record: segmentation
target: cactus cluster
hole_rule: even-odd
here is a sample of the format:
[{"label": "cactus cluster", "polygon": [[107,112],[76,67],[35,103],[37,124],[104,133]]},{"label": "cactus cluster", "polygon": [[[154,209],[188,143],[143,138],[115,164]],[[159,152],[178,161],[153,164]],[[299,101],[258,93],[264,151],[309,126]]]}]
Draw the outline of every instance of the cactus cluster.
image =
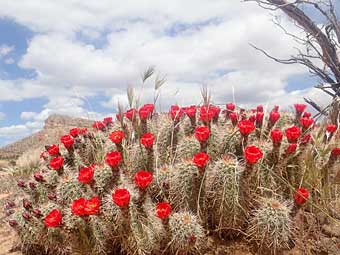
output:
[{"label": "cactus cluster", "polygon": [[[340,158],[339,137],[336,124],[316,124],[303,105],[295,105],[296,115],[280,113],[277,106],[267,115],[262,106],[248,110],[240,109],[230,102],[222,112],[220,107],[207,103],[201,106],[180,107],[176,105],[171,107],[169,113],[156,113],[153,104],[146,104],[138,109],[133,108],[117,114],[115,122],[110,117],[94,122],[92,130],[74,128],[60,139],[60,144],[47,145],[38,169],[29,180],[18,180],[18,186],[24,193],[22,200],[10,203],[6,209],[10,224],[17,232],[20,237],[23,252],[38,254],[202,254],[206,251],[208,234],[223,239],[233,236],[245,237],[257,247],[275,253],[283,249],[290,249],[294,243],[294,214],[312,205],[311,201],[320,201],[324,190],[333,195],[331,187],[340,173],[336,163]],[[13,211],[15,203],[22,203],[22,207]]]}]

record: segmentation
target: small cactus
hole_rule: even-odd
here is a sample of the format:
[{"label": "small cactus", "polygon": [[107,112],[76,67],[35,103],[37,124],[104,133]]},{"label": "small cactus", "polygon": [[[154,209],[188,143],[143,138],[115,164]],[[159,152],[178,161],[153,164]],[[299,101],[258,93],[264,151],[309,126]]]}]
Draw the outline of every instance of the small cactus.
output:
[{"label": "small cactus", "polygon": [[183,160],[183,161],[175,165],[172,171],[172,175],[170,181],[170,188],[169,192],[170,200],[175,210],[186,210],[197,211],[197,199],[199,187],[197,181],[198,173],[198,169],[196,165],[190,160]]},{"label": "small cactus", "polygon": [[273,198],[263,199],[260,206],[254,211],[251,217],[248,230],[248,234],[251,240],[257,244],[260,249],[268,250],[275,254],[279,251],[283,249],[288,249],[290,240],[291,240],[293,229],[292,223],[290,215],[291,211],[291,206],[286,202],[282,202],[278,200]]},{"label": "small cactus", "polygon": [[172,235],[171,248],[174,252],[177,251],[181,252],[181,254],[200,254],[204,251],[205,247],[204,237],[205,237],[204,231],[203,227],[199,224],[196,216],[188,212],[184,212],[182,213],[174,213],[170,218],[169,223],[171,235]]},{"label": "small cactus", "polygon": [[243,201],[242,194],[240,188],[240,183],[241,171],[237,161],[234,157],[228,156],[223,159],[216,161],[207,172],[205,187],[206,193],[206,202],[209,209],[212,212],[209,219],[212,229],[216,230],[219,234],[231,232],[233,230],[242,229],[244,225],[248,213]]},{"label": "small cactus", "polygon": [[177,148],[177,159],[191,159],[194,155],[200,151],[200,144],[195,137],[191,136],[187,136],[180,140],[178,145]]}]

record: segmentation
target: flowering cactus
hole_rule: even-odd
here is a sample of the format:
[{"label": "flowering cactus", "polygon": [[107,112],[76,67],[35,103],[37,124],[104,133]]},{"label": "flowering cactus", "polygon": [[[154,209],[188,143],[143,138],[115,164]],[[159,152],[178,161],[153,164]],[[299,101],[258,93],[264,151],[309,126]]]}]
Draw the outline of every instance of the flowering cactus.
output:
[{"label": "flowering cactus", "polygon": [[249,239],[258,245],[259,249],[272,249],[276,251],[287,248],[294,238],[291,234],[293,229],[290,205],[294,200],[300,211],[313,204],[305,201],[319,202],[308,190],[330,190],[338,175],[339,145],[336,125],[329,125],[318,129],[314,127],[314,122],[304,105],[296,105],[295,115],[278,111],[277,106],[266,115],[261,104],[255,110],[238,109],[230,102],[223,111],[209,102],[204,105],[183,107],[174,104],[167,113],[156,114],[153,104],[146,104],[138,109],[132,108],[116,115],[117,122],[110,117],[95,122],[92,129],[73,128],[59,139],[61,144],[46,145],[39,170],[35,169],[31,178],[18,180],[17,186],[25,195],[22,201],[15,201],[23,207],[14,212],[12,204],[6,205],[6,213],[9,217],[9,223],[18,233],[22,241],[22,250],[41,255],[45,251],[51,254],[152,254],[202,254],[206,251],[207,233],[225,238],[231,235],[241,237],[246,231]]},{"label": "flowering cactus", "polygon": [[275,255],[280,250],[289,248],[289,242],[292,235],[293,229],[291,218],[290,219],[291,206],[284,202],[271,198],[262,201],[260,206],[254,211],[249,224],[248,233],[249,237],[257,244],[260,250],[268,252],[268,251]]}]

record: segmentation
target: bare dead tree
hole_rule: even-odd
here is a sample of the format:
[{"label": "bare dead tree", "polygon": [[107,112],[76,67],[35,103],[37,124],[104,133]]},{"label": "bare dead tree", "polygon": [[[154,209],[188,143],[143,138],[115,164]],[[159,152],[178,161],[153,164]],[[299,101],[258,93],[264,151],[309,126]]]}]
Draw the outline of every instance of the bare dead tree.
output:
[{"label": "bare dead tree", "polygon": [[[290,36],[298,43],[303,46],[298,48],[296,55],[286,59],[275,58],[264,50],[252,45],[256,49],[260,51],[270,58],[282,64],[299,64],[307,67],[310,73],[318,77],[320,81],[315,87],[321,90],[332,98],[332,103],[325,108],[323,108],[310,98],[304,98],[306,102],[318,111],[318,116],[324,115],[328,115],[332,123],[338,124],[340,118],[339,108],[340,110],[340,63],[338,54],[340,53],[340,21],[337,17],[334,4],[331,0],[297,0],[293,1],[283,0],[243,0],[246,2],[256,2],[263,8],[272,11],[280,10],[288,16],[296,26],[304,32],[304,36],[299,36],[289,32],[281,25],[279,21],[274,20],[275,24],[279,26],[286,34]],[[324,24],[317,24],[303,9],[308,6],[325,19]]]}]

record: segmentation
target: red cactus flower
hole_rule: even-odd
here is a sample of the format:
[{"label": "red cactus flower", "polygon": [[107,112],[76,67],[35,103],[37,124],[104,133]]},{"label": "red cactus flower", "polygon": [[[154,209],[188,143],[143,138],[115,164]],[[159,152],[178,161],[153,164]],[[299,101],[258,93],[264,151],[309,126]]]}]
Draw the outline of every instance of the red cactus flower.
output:
[{"label": "red cactus flower", "polygon": [[279,110],[279,106],[277,105],[275,105],[273,109],[273,111],[274,111],[278,112]]},{"label": "red cactus flower", "polygon": [[271,132],[271,137],[273,144],[280,145],[283,137],[283,134],[281,130],[277,129],[273,129]]},{"label": "red cactus flower", "polygon": [[48,199],[54,201],[56,201],[57,197],[57,195],[55,193],[51,192],[50,191],[47,195]]},{"label": "red cactus flower", "polygon": [[94,128],[98,130],[104,130],[105,128],[105,124],[101,121],[95,121],[92,126]]},{"label": "red cactus flower", "polygon": [[55,156],[59,154],[59,146],[55,144],[53,145],[51,145],[47,150],[50,156]]},{"label": "red cactus flower", "polygon": [[269,120],[272,125],[273,125],[278,121],[280,117],[280,113],[278,111],[274,111],[274,110],[270,112],[269,116]]},{"label": "red cactus flower", "polygon": [[35,172],[33,175],[35,180],[38,182],[44,182],[45,181],[43,175],[42,176],[39,172]]},{"label": "red cactus flower", "polygon": [[154,140],[155,138],[153,134],[151,133],[145,133],[140,139],[140,143],[146,148],[152,148],[153,146]]},{"label": "red cactus flower", "polygon": [[100,201],[99,197],[93,197],[90,199],[85,201],[84,211],[86,215],[94,215],[99,214],[100,208]]},{"label": "red cactus flower", "polygon": [[295,109],[297,114],[299,114],[299,115],[303,113],[307,107],[307,105],[303,104],[294,104]]},{"label": "red cactus flower", "polygon": [[170,111],[171,112],[169,112],[172,119],[173,120],[178,120],[182,117],[183,113],[182,107],[181,109],[178,105],[173,105],[172,107],[171,105]]},{"label": "red cactus flower", "polygon": [[41,210],[37,209],[33,209],[35,210],[32,210],[32,212],[36,218],[38,218],[42,217],[42,215]]},{"label": "red cactus flower", "polygon": [[148,106],[144,106],[146,105],[142,106],[139,110],[139,116],[141,120],[145,120],[150,117],[150,116],[152,112],[150,107]]},{"label": "red cactus flower", "polygon": [[235,127],[238,121],[238,116],[237,112],[231,112],[229,115],[229,117],[232,122]]},{"label": "red cactus flower", "polygon": [[121,163],[122,159],[121,153],[118,151],[111,151],[113,152],[109,152],[106,154],[105,161],[109,166],[113,167],[113,168],[118,166]]},{"label": "red cactus flower", "polygon": [[5,209],[7,210],[8,209],[14,208],[16,205],[16,203],[12,200],[8,201],[7,202],[5,205]]},{"label": "red cactus flower", "polygon": [[125,114],[125,117],[129,119],[131,121],[136,117],[137,111],[136,109],[132,108],[133,109],[129,109]]},{"label": "red cactus flower", "polygon": [[18,224],[19,223],[15,220],[12,219],[8,221],[9,225],[12,227],[16,227]]},{"label": "red cactus flower", "polygon": [[309,196],[309,193],[307,189],[303,188],[299,188],[295,191],[294,198],[294,199],[297,205],[301,205],[305,203],[307,200]]},{"label": "red cactus flower", "polygon": [[340,157],[340,147],[336,147],[338,148],[333,148],[331,152],[331,155],[336,158]]},{"label": "red cactus flower", "polygon": [[25,188],[27,186],[25,182],[22,180],[18,180],[17,185],[18,187]]},{"label": "red cactus flower", "polygon": [[109,138],[112,142],[116,144],[120,144],[122,141],[125,135],[123,131],[117,130],[119,131],[115,131],[110,134]]},{"label": "red cactus flower", "polygon": [[144,104],[143,107],[144,108],[148,109],[150,113],[153,113],[155,107],[154,104]]},{"label": "red cactus flower", "polygon": [[23,201],[23,207],[27,210],[31,209],[32,207],[32,203],[27,199],[23,199],[22,203]]},{"label": "red cactus flower", "polygon": [[61,137],[60,140],[63,144],[65,147],[66,148],[68,149],[72,147],[74,143],[74,138],[73,140],[72,136],[68,135],[65,135]]},{"label": "red cactus flower", "polygon": [[214,118],[218,118],[219,115],[221,111],[220,107],[216,106],[212,106],[213,108],[214,114]]},{"label": "red cactus flower", "polygon": [[80,129],[78,128],[72,128],[69,132],[69,134],[73,137],[77,137],[79,135],[80,131]]},{"label": "red cactus flower", "polygon": [[248,120],[241,120],[240,122],[239,120],[238,126],[240,133],[244,136],[248,136],[251,132],[255,130],[255,126],[254,123]]},{"label": "red cactus flower", "polygon": [[71,206],[71,213],[74,215],[80,216],[84,216],[86,214],[85,211],[85,207],[86,199],[82,198],[81,198],[74,200]]},{"label": "red cactus flower", "polygon": [[287,146],[286,150],[286,154],[288,155],[291,154],[295,152],[297,148],[297,144],[295,143],[291,143]]},{"label": "red cactus flower", "polygon": [[116,119],[119,121],[121,121],[121,119],[123,115],[122,115],[119,113],[116,114]]},{"label": "red cactus flower", "polygon": [[262,125],[264,117],[264,112],[257,112],[256,117],[256,122],[258,125]]},{"label": "red cactus flower", "polygon": [[309,143],[312,138],[311,134],[308,133],[304,135],[301,139],[301,144],[305,145],[305,144]]},{"label": "red cactus flower", "polygon": [[304,112],[303,117],[306,118],[310,118],[311,117],[311,113],[309,112]]},{"label": "red cactus flower", "polygon": [[264,110],[263,106],[262,105],[258,105],[256,109],[258,113],[259,112],[263,112]]},{"label": "red cactus flower", "polygon": [[256,121],[256,116],[254,115],[252,115],[247,119],[253,123]]},{"label": "red cactus flower", "polygon": [[30,189],[35,190],[36,188],[36,183],[32,182],[29,182],[29,185]]},{"label": "red cactus flower", "polygon": [[333,124],[329,124],[328,126],[327,124],[326,131],[331,134],[335,132],[337,130],[337,126]]},{"label": "red cactus flower", "polygon": [[193,162],[196,166],[200,168],[204,168],[206,165],[209,159],[209,155],[204,152],[198,152],[200,153],[196,153],[193,158]]},{"label": "red cactus flower", "polygon": [[244,151],[245,158],[247,163],[252,165],[253,164],[257,163],[259,159],[261,159],[263,157],[263,153],[262,152],[258,147],[254,146],[247,146]]},{"label": "red cactus flower", "polygon": [[147,171],[141,170],[135,174],[134,179],[135,184],[141,189],[143,189],[147,188],[152,181],[153,179],[153,174]]},{"label": "red cactus flower", "polygon": [[301,134],[301,132],[300,128],[296,126],[292,126],[292,127],[286,129],[285,132],[287,139],[289,143],[296,143]]},{"label": "red cactus flower", "polygon": [[126,189],[116,189],[114,193],[112,194],[112,198],[115,204],[120,207],[125,207],[129,205],[130,199],[130,194],[128,190]]},{"label": "red cactus flower", "polygon": [[62,220],[62,216],[61,212],[57,209],[54,209],[45,217],[44,222],[45,226],[49,228],[56,227],[57,227],[61,224]]},{"label": "red cactus flower", "polygon": [[211,105],[207,106],[204,105],[200,107],[200,120],[206,122],[210,122],[215,115],[216,113],[216,109],[212,106]]},{"label": "red cactus flower", "polygon": [[79,130],[79,134],[84,135],[87,133],[87,128],[80,128]]},{"label": "red cactus flower", "polygon": [[186,108],[185,107],[185,112],[188,117],[190,118],[194,118],[196,116],[196,112],[197,108],[195,105],[191,105],[193,106],[190,106]]},{"label": "red cactus flower", "polygon": [[163,203],[158,203],[156,207],[156,216],[161,219],[163,220],[168,218],[172,210],[171,206],[170,204],[166,202],[161,202]]},{"label": "red cactus flower", "polygon": [[262,122],[264,118],[264,112],[257,112],[256,115],[256,121],[258,122]]},{"label": "red cactus flower", "polygon": [[105,117],[103,120],[103,122],[106,126],[113,123],[113,121],[112,117]]},{"label": "red cactus flower", "polygon": [[27,221],[29,221],[31,218],[32,217],[30,213],[26,211],[22,213],[22,217]]},{"label": "red cactus flower", "polygon": [[88,166],[90,167],[84,167],[79,170],[78,177],[78,181],[82,183],[87,184],[91,182],[93,180],[94,170],[92,166]]},{"label": "red cactus flower", "polygon": [[64,160],[61,156],[57,156],[59,157],[56,157],[50,160],[50,161],[49,165],[51,169],[56,170],[60,170],[62,168],[64,161]]},{"label": "red cactus flower", "polygon": [[226,109],[230,111],[234,111],[235,109],[235,104],[231,103],[227,103],[229,104],[226,104]]},{"label": "red cactus flower", "polygon": [[311,118],[302,117],[300,120],[300,122],[302,126],[304,129],[308,129],[314,122],[315,121]]},{"label": "red cactus flower", "polygon": [[210,129],[206,126],[198,126],[200,127],[196,127],[195,131],[195,135],[196,139],[200,142],[204,142],[207,141],[210,135]]}]

